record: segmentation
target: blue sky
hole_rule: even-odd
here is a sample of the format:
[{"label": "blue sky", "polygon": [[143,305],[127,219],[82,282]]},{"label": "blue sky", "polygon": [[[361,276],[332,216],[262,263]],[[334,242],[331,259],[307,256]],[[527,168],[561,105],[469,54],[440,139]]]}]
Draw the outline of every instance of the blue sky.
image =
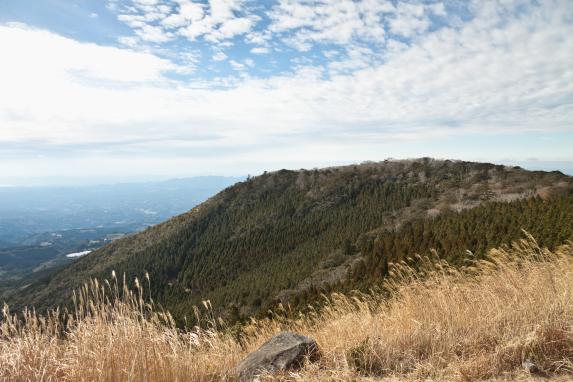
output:
[{"label": "blue sky", "polygon": [[278,0],[2,0],[0,10],[0,184],[47,177],[96,178],[168,177],[213,174],[253,174],[272,169],[311,167],[375,160],[426,156],[524,164],[532,168],[556,168],[573,174],[573,2],[566,0],[529,1],[515,0],[494,1]]}]

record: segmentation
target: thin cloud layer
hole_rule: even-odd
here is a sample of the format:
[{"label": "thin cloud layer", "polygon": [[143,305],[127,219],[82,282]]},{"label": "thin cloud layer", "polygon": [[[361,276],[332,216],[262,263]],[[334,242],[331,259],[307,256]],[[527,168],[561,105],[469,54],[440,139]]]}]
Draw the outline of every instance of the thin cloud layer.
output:
[{"label": "thin cloud layer", "polygon": [[276,53],[290,47],[300,52],[307,52],[319,45],[333,44],[343,49],[353,44],[371,44],[380,49],[391,39],[403,40],[413,38],[432,27],[439,28],[448,23],[446,7],[441,1],[431,0],[424,4],[383,0],[279,0],[275,2],[259,2],[243,0],[157,0],[110,0],[109,7],[118,13],[118,19],[133,29],[135,37],[142,43],[161,43],[183,38],[194,42],[201,40],[218,49],[226,49],[236,44],[244,43],[254,45],[250,48],[258,53],[272,51]]},{"label": "thin cloud layer", "polygon": [[[57,168],[72,157],[93,171],[98,161],[129,170],[140,159],[156,171],[182,165],[198,172],[210,163],[240,172],[253,163],[267,163],[269,156],[278,166],[293,163],[293,158],[304,158],[312,163],[364,159],[379,159],[396,153],[381,153],[379,147],[392,142],[396,147],[409,142],[437,142],[446,138],[486,134],[568,133],[573,131],[573,39],[573,6],[567,1],[527,2],[476,2],[458,10],[438,1],[423,5],[374,1],[280,1],[264,7],[248,1],[176,1],[135,0],[109,3],[117,18],[133,30],[131,45],[107,46],[82,42],[25,24],[0,25],[0,84],[0,162],[8,172],[29,165],[32,152]],[[215,75],[201,75],[197,69],[226,64],[230,69]],[[546,152],[546,159],[573,160],[569,154],[556,150]],[[258,71],[263,66],[273,67],[277,70]],[[198,50],[190,53],[181,46]]]}]

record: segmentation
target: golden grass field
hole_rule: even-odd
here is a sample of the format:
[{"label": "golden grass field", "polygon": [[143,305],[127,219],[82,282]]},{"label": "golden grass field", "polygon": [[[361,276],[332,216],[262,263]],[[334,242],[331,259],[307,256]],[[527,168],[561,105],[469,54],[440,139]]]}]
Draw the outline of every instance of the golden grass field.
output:
[{"label": "golden grass field", "polygon": [[[109,282],[92,281],[75,295],[76,310],[72,313],[55,312],[45,317],[27,311],[24,319],[18,319],[4,307],[4,317],[0,327],[0,381],[234,381],[233,366],[275,333],[288,329],[317,339],[322,355],[320,361],[288,374],[265,377],[261,380],[316,381],[493,381],[534,380],[573,381],[573,243],[566,244],[552,252],[539,248],[530,236],[508,248],[492,250],[487,261],[475,262],[462,269],[456,269],[443,262],[427,259],[421,270],[416,271],[404,264],[396,265],[384,288],[392,297],[384,298],[387,293],[348,296],[332,295],[324,308],[293,320],[282,319],[254,321],[243,329],[244,337],[240,344],[225,326],[210,316],[209,303],[205,303],[201,316],[206,328],[184,331],[177,329],[168,313],[160,312],[146,297],[143,285],[150,280],[138,281],[134,292],[120,287],[114,275]],[[539,376],[530,376],[521,366],[524,359],[531,359],[542,370]]]}]

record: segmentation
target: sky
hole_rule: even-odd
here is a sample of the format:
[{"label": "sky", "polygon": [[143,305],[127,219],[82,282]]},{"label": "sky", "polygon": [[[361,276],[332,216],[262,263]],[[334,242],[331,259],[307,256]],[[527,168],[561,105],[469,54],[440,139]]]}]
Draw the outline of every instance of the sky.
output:
[{"label": "sky", "polygon": [[556,169],[573,175],[573,0],[385,1],[381,0],[0,0],[0,184],[22,184],[41,179],[144,179],[204,175],[243,175],[284,168],[310,168],[390,158],[436,157],[523,165],[533,169]]}]

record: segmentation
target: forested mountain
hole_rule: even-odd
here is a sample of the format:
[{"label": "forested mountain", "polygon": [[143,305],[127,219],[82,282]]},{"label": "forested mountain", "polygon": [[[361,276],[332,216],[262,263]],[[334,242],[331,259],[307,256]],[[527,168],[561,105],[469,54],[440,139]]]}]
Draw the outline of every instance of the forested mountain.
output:
[{"label": "forested mountain", "polygon": [[530,231],[544,245],[553,246],[573,237],[573,180],[558,172],[532,172],[516,167],[457,161],[442,161],[425,158],[417,160],[391,161],[321,169],[265,173],[230,187],[190,211],[144,231],[117,241],[88,255],[60,271],[20,291],[9,304],[20,307],[28,303],[42,308],[67,301],[73,289],[91,277],[110,278],[112,269],[130,279],[149,273],[153,298],[174,313],[177,318],[192,317],[193,306],[208,298],[218,312],[232,320],[262,312],[280,301],[302,306],[323,292],[338,289],[368,288],[380,282],[387,271],[389,262],[401,260],[416,253],[425,254],[433,248],[455,263],[463,261],[469,250],[479,257],[490,247],[506,243],[523,235],[522,228]]}]

